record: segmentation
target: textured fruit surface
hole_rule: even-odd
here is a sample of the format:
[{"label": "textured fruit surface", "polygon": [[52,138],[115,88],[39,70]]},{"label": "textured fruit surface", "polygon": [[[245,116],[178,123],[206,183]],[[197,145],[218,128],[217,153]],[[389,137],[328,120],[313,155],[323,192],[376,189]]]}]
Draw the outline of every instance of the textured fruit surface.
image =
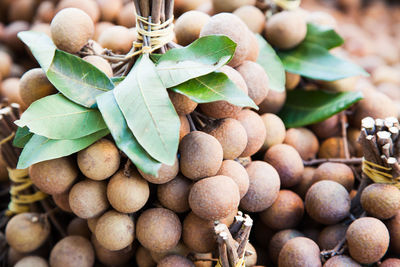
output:
[{"label": "textured fruit surface", "polygon": [[279,254],[283,246],[290,240],[297,237],[304,237],[304,234],[303,234],[297,230],[291,229],[286,229],[288,230],[283,230],[278,232],[273,235],[269,243],[268,249],[269,255],[271,259],[274,263],[277,263],[278,261]]},{"label": "textured fruit surface", "polygon": [[74,266],[90,267],[94,265],[95,259],[95,254],[92,246],[90,242],[86,239],[80,236],[67,236],[59,241],[53,248],[50,254],[49,264],[53,267],[76,267]]},{"label": "textured fruit surface", "polygon": [[382,184],[371,184],[364,189],[361,195],[361,204],[364,210],[369,214],[380,219],[388,219],[396,215],[400,209],[400,192],[398,188],[392,185]]},{"label": "textured fruit surface", "polygon": [[338,163],[327,162],[320,165],[315,171],[313,177],[313,183],[324,180],[330,180],[339,183],[345,187],[347,191],[351,191],[353,187],[354,183],[354,175],[352,169],[348,166],[346,164]]},{"label": "textured fruit surface", "polygon": [[302,237],[297,237],[290,240],[284,245],[279,254],[278,265],[280,267],[318,267],[322,266],[320,258],[320,250],[315,242],[308,238]]}]

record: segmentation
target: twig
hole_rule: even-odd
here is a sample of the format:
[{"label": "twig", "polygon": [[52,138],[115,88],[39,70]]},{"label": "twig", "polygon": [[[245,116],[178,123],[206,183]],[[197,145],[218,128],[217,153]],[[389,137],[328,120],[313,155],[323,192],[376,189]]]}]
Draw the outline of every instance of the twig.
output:
[{"label": "twig", "polygon": [[307,161],[303,161],[304,166],[312,166],[317,165],[328,162],[338,163],[342,163],[352,165],[357,165],[362,163],[362,158],[352,158],[348,159],[338,158],[326,158],[324,159],[315,159]]},{"label": "twig", "polygon": [[343,147],[344,147],[345,158],[348,159],[350,158],[350,154],[349,149],[347,135],[347,127],[346,116],[344,112],[343,111],[340,115],[341,128],[342,132]]},{"label": "twig", "polygon": [[53,212],[51,212],[52,209],[51,208],[47,201],[47,199],[43,199],[45,200],[41,200],[40,202],[43,207],[45,211],[47,216],[48,216],[50,220],[62,237],[68,236],[67,235],[65,231],[54,215]]},{"label": "twig", "polygon": [[197,131],[197,130],[193,121],[191,115],[186,115],[187,118],[189,122],[190,127],[190,131]]}]

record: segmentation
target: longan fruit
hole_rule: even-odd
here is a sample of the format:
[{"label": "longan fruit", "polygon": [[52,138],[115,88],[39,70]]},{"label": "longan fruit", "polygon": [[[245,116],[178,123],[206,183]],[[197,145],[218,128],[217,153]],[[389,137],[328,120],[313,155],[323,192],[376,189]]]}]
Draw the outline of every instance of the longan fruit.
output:
[{"label": "longan fruit", "polygon": [[286,71],[285,74],[285,86],[287,90],[292,90],[296,88],[300,82],[301,78],[302,77],[298,74],[292,73]]},{"label": "longan fruit", "polygon": [[248,90],[248,94],[250,98],[254,101],[257,106],[266,98],[269,91],[269,78],[262,66],[255,62],[246,60],[240,65],[235,69],[240,73],[244,79],[246,83]]},{"label": "longan fruit", "polygon": [[396,258],[389,258],[385,260],[378,266],[381,267],[393,267],[400,266],[400,259]]},{"label": "longan fruit", "polygon": [[8,78],[2,81],[0,89],[0,93],[3,98],[6,98],[8,103],[15,103],[20,104],[20,105],[24,110],[26,107],[20,96],[19,92],[19,88],[20,80],[21,79],[12,77],[13,78]]},{"label": "longan fruit", "polygon": [[100,15],[100,11],[98,3],[94,0],[87,0],[83,1],[79,0],[62,0],[58,3],[56,11],[58,12],[63,9],[70,8],[75,8],[79,9],[83,11],[90,16],[91,20],[95,23],[99,21]]},{"label": "longan fruit", "polygon": [[323,26],[328,26],[334,29],[337,29],[337,22],[335,18],[330,14],[326,12],[322,11],[315,11],[309,13],[306,18],[308,23],[311,23]]},{"label": "longan fruit", "polygon": [[282,108],[286,100],[286,90],[282,92],[278,92],[274,90],[269,90],[267,97],[259,104],[259,114],[269,113],[278,114],[279,112]]},{"label": "longan fruit", "polygon": [[101,16],[100,16],[102,21],[114,21],[117,17],[121,10],[122,10],[123,4],[122,0],[97,0],[97,3],[99,7]]},{"label": "longan fruit", "polygon": [[369,217],[365,217],[356,220],[351,223],[346,233],[346,238],[350,256],[358,262],[364,264],[371,264],[381,259],[385,254],[389,246],[389,239],[390,239],[388,230],[383,222],[375,218]]},{"label": "longan fruit", "polygon": [[[218,119],[227,118],[229,117],[232,118],[239,113],[242,109],[242,107],[236,106],[226,101],[215,101],[217,102],[205,103],[199,105],[203,113],[208,116]],[[248,89],[245,81],[238,71],[230,67],[225,65],[219,70],[223,73],[241,90],[247,95],[248,93]]]},{"label": "longan fruit", "polygon": [[292,188],[292,190],[298,194],[302,199],[304,199],[307,192],[310,187],[312,186],[313,182],[313,177],[315,170],[315,168],[313,167],[304,167],[304,169],[301,180],[300,181],[297,185]]},{"label": "longan fruit", "polygon": [[322,266],[320,258],[320,250],[315,242],[308,238],[304,237],[298,237],[288,240],[280,251],[279,256],[278,263],[279,267],[298,267],[311,266],[320,267]]},{"label": "longan fruit", "polygon": [[269,43],[278,48],[284,50],[293,48],[301,43],[304,39],[306,35],[307,31],[307,26],[306,22],[304,18],[299,12],[295,11],[284,11],[275,14],[268,19],[265,26],[265,31],[264,36]]},{"label": "longan fruit", "polygon": [[256,35],[256,34],[253,33],[251,32],[249,33],[250,39],[250,48],[247,56],[246,59],[247,60],[251,61],[256,62],[259,56],[260,49]]},{"label": "longan fruit", "polygon": [[233,160],[224,160],[219,171],[218,171],[217,175],[223,175],[232,178],[233,180],[237,185],[239,189],[240,197],[240,199],[244,197],[244,196],[247,192],[249,187],[249,177],[247,172],[245,168],[239,163]]},{"label": "longan fruit", "polygon": [[51,38],[51,29],[50,24],[46,23],[36,23],[29,29],[32,31],[41,32],[39,33],[44,33]]},{"label": "longan fruit", "polygon": [[190,191],[189,198],[189,205],[194,213],[203,219],[208,220],[218,220],[226,217],[238,208],[240,199],[240,195],[238,185],[234,182],[232,178],[221,175],[201,179],[193,185]]},{"label": "longan fruit", "polygon": [[284,143],[289,145],[293,147],[298,151],[300,155],[303,160],[307,160],[315,158],[317,153],[319,149],[319,143],[317,138],[312,131],[306,128],[292,128],[287,130],[285,138]]},{"label": "longan fruit", "polygon": [[0,50],[0,63],[1,61],[0,68],[0,75],[3,79],[8,77],[11,71],[12,63],[12,59],[10,55],[6,52],[2,50]]},{"label": "longan fruit", "polygon": [[[353,172],[351,168],[345,164],[341,163],[326,162],[320,165],[315,171],[313,177],[313,183],[324,180],[329,180],[334,181],[340,184],[345,187],[348,192],[352,190],[354,183],[355,178]],[[399,194],[400,196],[400,191]]]},{"label": "longan fruit", "polygon": [[190,210],[188,199],[192,183],[190,180],[181,175],[179,175],[167,183],[157,186],[157,195],[158,199],[163,206],[177,213],[182,213]]},{"label": "longan fruit", "polygon": [[136,39],[136,36],[127,28],[123,26],[114,26],[108,27],[101,33],[98,39],[99,44],[103,47],[111,50],[115,53],[124,54],[128,53],[132,47],[133,43]]},{"label": "longan fruit", "polygon": [[352,76],[354,77],[350,77],[338,80],[332,81],[320,81],[319,83],[324,90],[334,92],[336,93],[341,92],[356,91],[357,89],[357,82],[359,78],[360,77]]},{"label": "longan fruit", "polygon": [[123,6],[117,17],[117,24],[129,28],[135,27],[136,23],[136,18],[135,14],[136,14],[135,8],[135,4],[132,2],[128,2],[127,4]]},{"label": "longan fruit", "polygon": [[8,47],[17,52],[22,52],[22,50],[26,51],[25,48],[26,50],[25,44],[18,38],[17,34],[22,31],[26,31],[29,30],[30,26],[29,22],[23,21],[14,21],[9,24],[4,28],[2,41],[4,41],[4,42]]},{"label": "longan fruit", "polygon": [[198,8],[203,4],[211,2],[211,0],[176,0],[174,8],[175,8],[175,13],[181,14],[182,13],[187,12],[191,10],[194,10]]},{"label": "longan fruit", "polygon": [[317,243],[322,250],[330,250],[334,249],[337,244],[345,237],[348,226],[344,224],[334,224],[336,225],[331,225],[324,228],[319,234]]},{"label": "longan fruit", "polygon": [[296,227],[300,222],[303,216],[304,212],[304,207],[303,200],[295,193],[289,190],[280,190],[278,197],[270,207],[260,213],[260,219],[270,228],[279,230],[283,229],[287,229]]},{"label": "longan fruit", "polygon": [[95,254],[91,243],[86,238],[79,236],[68,236],[57,242],[57,243],[53,248],[50,254],[49,262],[51,267],[74,267],[78,266],[83,267],[90,267],[94,265],[95,261]]},{"label": "longan fruit", "polygon": [[171,91],[168,91],[168,94],[171,101],[178,115],[186,115],[192,113],[196,108],[198,104],[192,100],[188,97],[182,94]]},{"label": "longan fruit", "polygon": [[87,148],[78,152],[77,161],[79,168],[84,175],[88,178],[95,180],[103,180],[108,178],[114,174],[118,170],[120,163],[120,156],[118,148],[114,144],[113,142],[104,138],[99,140]]},{"label": "longan fruit", "polygon": [[30,22],[33,18],[35,11],[36,5],[35,0],[17,0],[13,1],[10,1],[10,5],[8,11],[8,20],[11,21],[26,21]]},{"label": "longan fruit", "polygon": [[49,267],[48,263],[47,262],[44,258],[37,256],[26,256],[17,262],[14,266],[15,267]]},{"label": "longan fruit", "polygon": [[53,41],[58,48],[67,52],[72,53],[76,53],[93,37],[94,31],[94,25],[92,19],[83,11],[79,9],[75,8],[66,8],[57,13],[53,19],[51,23],[51,33]]},{"label": "longan fruit", "polygon": [[88,179],[86,179],[75,184],[71,189],[69,195],[69,201],[70,207],[74,214],[81,218],[86,219],[96,217],[98,216],[108,209],[109,205],[106,192],[107,190],[107,186],[105,182],[101,181],[95,181]]},{"label": "longan fruit", "polygon": [[194,263],[186,258],[179,255],[169,255],[160,261],[157,265],[157,267],[195,267]]},{"label": "longan fruit", "polygon": [[168,182],[175,178],[178,174],[179,170],[179,162],[177,158],[174,164],[172,165],[167,165],[163,163],[158,171],[158,176],[156,177],[150,174],[145,173],[139,169],[138,170],[144,179],[151,183],[156,184],[163,184]]},{"label": "longan fruit", "polygon": [[255,0],[229,0],[231,1],[223,0],[212,0],[214,12],[216,13],[227,12],[232,12],[237,9],[243,6],[249,5],[254,6],[256,2]]},{"label": "longan fruit", "polygon": [[361,204],[364,210],[370,215],[375,217],[379,219],[388,219],[396,215],[400,209],[400,191],[396,186],[388,184],[381,184],[375,183],[368,186],[362,191],[361,198]]},{"label": "longan fruit", "polygon": [[284,140],[286,135],[286,131],[285,126],[282,120],[277,115],[270,113],[266,113],[261,115],[261,118],[263,122],[266,129],[266,137],[264,143],[261,150],[265,151],[274,145],[278,144],[282,144]]},{"label": "longan fruit", "polygon": [[334,181],[324,180],[316,183],[311,186],[306,195],[305,201],[305,205],[307,212],[311,218],[320,223],[325,224],[334,224],[339,222],[348,216],[350,212],[350,198],[348,193],[346,189],[340,184]]},{"label": "longan fruit", "polygon": [[21,77],[19,85],[19,93],[22,100],[25,104],[25,106],[28,106],[35,101],[51,94],[57,93],[57,91],[47,78],[46,73],[40,68],[35,68],[28,71]]},{"label": "longan fruit", "polygon": [[268,149],[264,156],[264,160],[270,164],[276,169],[279,174],[280,179],[282,187],[290,187],[295,185],[299,183],[301,179],[304,168],[302,160],[298,152],[291,146],[284,144],[277,144]]},{"label": "longan fruit", "polygon": [[231,118],[227,118],[223,119],[216,120],[212,123],[208,125],[203,131],[211,135],[217,139],[220,143],[222,147],[223,151],[223,159],[234,159],[240,156],[246,147],[247,145],[247,134],[245,129],[240,122]]},{"label": "longan fruit", "polygon": [[240,203],[240,207],[247,211],[252,212],[259,212],[266,209],[270,207],[278,197],[279,193],[280,185],[281,185],[278,172],[269,164],[265,162],[261,161],[254,161],[246,166],[246,170],[249,176],[249,188],[245,196],[241,199]]},{"label": "longan fruit", "polygon": [[50,23],[53,18],[55,14],[55,6],[53,1],[42,1],[38,6],[37,10],[36,11],[36,19],[44,23]]},{"label": "longan fruit", "polygon": [[59,194],[63,193],[69,189],[75,181],[78,175],[78,170],[71,158],[67,157],[61,157],[63,158],[54,159],[37,163],[30,166],[29,171],[29,175],[34,185],[41,191],[48,194]]},{"label": "longan fruit", "polygon": [[11,247],[17,251],[22,253],[26,253],[31,252],[37,249],[46,241],[50,234],[50,225],[46,217],[37,213],[26,212],[18,214],[11,218],[8,222],[5,230],[5,234],[7,242]]},{"label": "longan fruit", "polygon": [[399,254],[400,252],[400,210],[394,217],[387,221],[387,227],[390,233],[390,247],[392,252],[396,254]]},{"label": "longan fruit", "polygon": [[185,136],[182,140],[179,146],[179,150],[181,155],[180,160],[180,169],[183,175],[193,180],[198,180],[198,179],[215,175],[218,171],[222,163],[223,157],[223,150],[221,145],[215,137],[200,131],[193,131]]},{"label": "longan fruit", "polygon": [[[324,267],[361,267],[361,265],[359,264],[351,258],[345,255],[338,255],[329,259],[323,266]],[[382,265],[379,266],[383,267]]]},{"label": "longan fruit", "polygon": [[139,247],[136,251],[135,257],[138,267],[152,267],[156,266],[157,263],[154,261],[151,255],[149,250],[148,250],[142,246],[139,246]]},{"label": "longan fruit", "polygon": [[82,59],[88,62],[97,68],[104,73],[109,77],[112,77],[113,75],[113,71],[111,66],[109,62],[103,58],[99,56],[87,56]]},{"label": "longan fruit", "polygon": [[156,263],[158,263],[164,258],[171,255],[177,255],[185,257],[191,252],[189,248],[184,244],[181,242],[179,242],[175,247],[170,250],[166,252],[158,252],[150,251],[150,253],[153,259]]},{"label": "longan fruit", "polygon": [[330,137],[321,143],[318,153],[318,158],[345,158],[345,154],[343,140],[341,137]]},{"label": "longan fruit", "polygon": [[[216,35],[221,34],[225,35],[235,42],[237,45],[234,55],[230,62],[228,64],[229,66],[236,67],[243,63],[246,58],[250,48],[250,41],[249,32],[245,23],[241,19],[234,15],[230,13],[221,13],[211,17],[211,19],[205,24],[200,33],[200,37],[211,35]],[[215,10],[217,14],[219,12]]]},{"label": "longan fruit", "polygon": [[278,261],[279,254],[284,245],[290,240],[297,237],[304,237],[304,234],[303,234],[297,230],[292,229],[288,229],[286,230],[282,230],[274,234],[271,239],[268,246],[268,251],[270,258],[272,262],[277,263]]},{"label": "longan fruit", "polygon": [[199,38],[200,32],[204,25],[210,20],[210,16],[206,13],[194,10],[186,12],[180,16],[178,18],[175,22],[174,29],[177,40],[179,44],[184,46],[188,45],[193,42]]},{"label": "longan fruit", "polygon": [[142,246],[152,251],[159,252],[165,252],[175,247],[178,243],[181,237],[182,227],[179,219],[175,213],[167,209],[161,208],[151,208],[153,209],[148,209],[141,214],[137,220],[136,231],[137,238]]},{"label": "longan fruit", "polygon": [[93,40],[99,41],[98,40],[100,36],[104,31],[105,30],[110,27],[115,26],[113,23],[106,21],[102,21],[95,24],[95,28],[93,38]]},{"label": "longan fruit", "polygon": [[81,236],[87,239],[90,239],[91,233],[88,227],[87,222],[87,221],[78,217],[72,219],[68,225],[67,228],[67,234],[70,236]]},{"label": "longan fruit", "polygon": [[180,143],[184,136],[186,136],[189,132],[190,134],[190,125],[188,119],[187,120],[186,116],[181,115],[180,117],[179,115],[180,123],[179,137],[179,141]]},{"label": "longan fruit", "polygon": [[96,226],[98,221],[101,216],[100,214],[99,216],[91,218],[89,218],[87,219],[87,223],[89,230],[93,233],[95,233]]},{"label": "longan fruit", "polygon": [[111,178],[107,186],[107,196],[108,200],[113,208],[122,213],[132,213],[136,212],[142,208],[146,203],[149,197],[150,193],[149,185],[147,181],[141,177],[139,173],[135,171],[131,171],[130,175],[125,175],[123,169],[114,174]]},{"label": "longan fruit", "polygon": [[72,213],[72,211],[69,204],[69,191],[67,191],[65,192],[60,194],[56,194],[52,195],[52,198],[57,207],[58,207],[63,211]]},{"label": "longan fruit", "polygon": [[128,263],[133,256],[134,254],[134,249],[132,245],[128,245],[128,246],[120,250],[118,250],[112,251],[105,248],[98,242],[95,235],[92,235],[91,240],[92,244],[94,248],[97,259],[103,264],[107,266],[120,266],[125,264]]},{"label": "longan fruit", "polygon": [[265,25],[265,20],[266,20],[265,16],[261,10],[252,5],[245,5],[240,7],[233,12],[233,14],[239,17],[248,27],[252,32],[260,34],[263,30]]},{"label": "longan fruit", "polygon": [[331,137],[340,135],[340,116],[336,114],[321,122],[314,124],[310,126],[311,129],[317,137],[321,139],[325,139]]}]

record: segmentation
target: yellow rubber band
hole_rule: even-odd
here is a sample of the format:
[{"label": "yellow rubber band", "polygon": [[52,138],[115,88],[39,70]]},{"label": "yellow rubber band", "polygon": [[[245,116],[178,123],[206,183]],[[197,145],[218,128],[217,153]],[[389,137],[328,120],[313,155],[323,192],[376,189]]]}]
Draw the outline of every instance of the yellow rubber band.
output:
[{"label": "yellow rubber band", "polygon": [[[242,257],[238,262],[235,267],[246,267],[245,262],[245,258],[243,255],[243,259]],[[222,265],[220,261],[220,259],[219,259],[215,266],[216,267],[222,267]]]},{"label": "yellow rubber band", "polygon": [[10,141],[14,138],[15,134],[15,132],[12,132],[9,136],[0,141],[0,146]]},{"label": "yellow rubber band", "polygon": [[390,172],[392,168],[379,165],[375,163],[363,159],[362,166],[362,170],[364,174],[376,183],[392,184],[396,186],[396,187],[400,189],[400,184],[399,177],[394,178]]},{"label": "yellow rubber band", "polygon": [[298,8],[300,6],[301,0],[273,0],[275,3],[277,5],[283,9],[286,10],[292,10]]}]

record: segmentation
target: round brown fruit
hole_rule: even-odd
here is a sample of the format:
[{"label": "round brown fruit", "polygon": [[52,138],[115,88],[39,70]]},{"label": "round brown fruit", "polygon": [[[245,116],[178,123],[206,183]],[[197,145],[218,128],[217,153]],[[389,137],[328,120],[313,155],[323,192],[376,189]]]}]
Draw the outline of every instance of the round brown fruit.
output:
[{"label": "round brown fruit", "polygon": [[249,33],[250,37],[250,50],[246,58],[246,60],[247,60],[251,61],[256,62],[259,56],[260,49],[257,38],[257,35],[251,32]]},{"label": "round brown fruit", "polygon": [[180,169],[183,175],[193,180],[197,180],[201,178],[212,176],[216,174],[220,168],[223,158],[223,150],[221,145],[215,137],[200,131],[193,131],[185,136],[182,140],[179,146],[179,150],[181,155],[180,162]]},{"label": "round brown fruit", "polygon": [[42,1],[38,6],[38,7],[36,11],[36,19],[44,23],[50,23],[53,18],[55,14],[55,6],[53,2],[51,1]]},{"label": "round brown fruit", "polygon": [[295,148],[298,152],[303,160],[307,160],[315,158],[317,153],[319,149],[319,143],[317,137],[313,133],[313,132],[306,128],[292,128],[287,130],[285,139],[284,143],[289,145]]},{"label": "round brown fruit", "polygon": [[253,5],[245,5],[240,7],[233,12],[233,14],[239,17],[248,27],[252,32],[260,34],[263,30],[265,25],[265,16],[261,10],[257,8]]},{"label": "round brown fruit", "polygon": [[70,207],[74,213],[79,217],[85,219],[96,217],[98,216],[108,209],[109,205],[106,192],[108,187],[104,181],[95,181],[88,179],[82,181],[75,184],[71,189],[69,195],[69,201]]},{"label": "round brown fruit", "polygon": [[95,233],[95,229],[98,221],[101,216],[100,214],[99,216],[91,218],[88,218],[87,221],[88,226],[89,230],[93,233]]},{"label": "round brown fruit", "polygon": [[87,148],[78,152],[77,160],[79,168],[84,175],[88,178],[95,180],[103,180],[108,178],[114,174],[118,170],[120,163],[120,155],[118,150],[114,143],[107,139],[102,138],[98,141]]},{"label": "round brown fruit", "polygon": [[349,193],[353,187],[355,178],[353,172],[351,168],[345,164],[341,163],[326,162],[322,164],[316,169],[313,176],[313,183],[324,180],[329,180],[334,181],[344,186]]},{"label": "round brown fruit", "polygon": [[159,252],[165,252],[175,247],[178,243],[181,237],[182,227],[179,219],[175,213],[167,209],[161,208],[153,208],[145,211],[138,217],[136,228],[136,232],[137,238],[142,246],[152,251]]},{"label": "round brown fruit", "polygon": [[120,12],[121,12],[123,5],[122,6],[123,2],[122,0],[98,0],[97,2],[100,10],[101,18],[102,21],[111,21],[111,22],[115,20]]},{"label": "round brown fruit", "polygon": [[132,245],[128,245],[128,246],[120,250],[112,251],[105,248],[98,242],[95,235],[92,235],[91,240],[92,244],[94,248],[97,259],[102,263],[107,266],[118,266],[123,265],[130,261],[134,254],[134,249]]},{"label": "round brown fruit", "polygon": [[305,237],[302,233],[297,230],[291,229],[286,229],[288,230],[283,230],[278,232],[273,235],[269,243],[268,249],[269,251],[269,255],[272,261],[272,262],[277,263],[278,261],[279,254],[284,245],[290,240],[297,237]]},{"label": "round brown fruit", "polygon": [[20,95],[21,99],[25,104],[25,106],[28,106],[35,101],[48,95],[53,94],[57,92],[53,85],[49,81],[46,76],[46,73],[40,68],[35,68],[28,71],[21,77],[19,85]]},{"label": "round brown fruit", "polygon": [[381,265],[378,266],[380,267],[395,267],[400,266],[400,259],[396,258],[389,258],[384,261],[383,261]]},{"label": "round brown fruit", "polygon": [[61,158],[45,161],[30,166],[29,171],[29,175],[34,185],[39,188],[43,192],[49,194],[59,194],[63,193],[69,189],[72,185],[76,179],[78,175],[78,171],[72,159],[67,157]]},{"label": "round brown fruit", "polygon": [[321,158],[345,158],[345,154],[343,140],[341,137],[331,137],[322,142],[319,149],[318,153],[318,157]]},{"label": "round brown fruit", "polygon": [[304,169],[301,180],[296,186],[292,188],[294,192],[295,192],[303,199],[304,199],[307,192],[310,187],[312,186],[313,182],[313,177],[315,170],[315,168],[313,167],[304,167]]},{"label": "round brown fruit", "polygon": [[91,20],[95,23],[99,20],[100,16],[100,12],[99,7],[95,0],[88,0],[84,1],[78,0],[63,0],[58,3],[56,12],[57,11],[58,12],[63,9],[70,8],[75,8],[79,9],[83,11],[90,16]]},{"label": "round brown fruit", "polygon": [[139,173],[135,171],[131,171],[129,175],[125,175],[124,170],[121,170],[114,174],[107,185],[107,196],[108,200],[113,208],[120,212],[125,213],[132,213],[137,211],[141,209],[146,203],[149,197],[150,193],[149,186],[146,180],[141,177]]},{"label": "round brown fruit", "polygon": [[267,97],[260,103],[259,108],[259,114],[270,113],[272,113],[277,114],[282,108],[286,100],[286,91],[280,92],[275,91],[273,90],[269,90]]},{"label": "round brown fruit", "polygon": [[83,219],[77,217],[73,219],[72,219],[68,225],[67,228],[67,234],[70,236],[80,236],[90,239],[91,233],[88,227],[87,221]]},{"label": "round brown fruit", "polygon": [[51,39],[51,29],[50,24],[44,23],[34,23],[30,29],[32,31],[41,32],[39,33],[44,33],[50,37]]},{"label": "round brown fruit", "polygon": [[272,205],[279,195],[280,183],[279,175],[275,169],[269,164],[265,162],[261,161],[254,161],[245,167],[248,174],[250,183],[249,188],[245,196],[241,199],[240,204],[241,208],[247,211],[252,212],[259,212],[268,208]]},{"label": "round brown fruit", "polygon": [[349,145],[349,149],[352,156],[357,157],[362,157],[363,155],[363,149],[360,143],[358,143],[358,139],[360,135],[361,131],[358,129],[353,128],[349,128],[347,131],[347,136]]},{"label": "round brown fruit", "polygon": [[190,210],[188,199],[190,191],[192,184],[191,180],[188,179],[181,175],[178,175],[177,177],[167,183],[157,186],[157,195],[158,199],[163,206],[173,211],[178,213],[182,213]]},{"label": "round brown fruit", "polygon": [[110,22],[106,21],[102,21],[97,23],[96,22],[95,29],[93,39],[93,40],[98,41],[98,40],[100,36],[103,32],[106,29],[110,27],[114,26],[114,24]]},{"label": "round brown fruit", "polygon": [[300,82],[301,78],[301,76],[300,75],[288,72],[285,72],[285,77],[286,83],[285,81],[285,86],[287,90],[292,90],[296,88]]},{"label": "round brown fruit", "polygon": [[240,122],[234,119],[230,118],[215,120],[214,122],[208,125],[203,131],[213,136],[218,140],[222,147],[223,151],[223,159],[235,159],[242,154],[247,145],[247,134],[245,129]]},{"label": "round brown fruit", "polygon": [[0,90],[1,96],[6,99],[8,103],[16,103],[21,105],[22,109],[25,109],[26,107],[20,96],[19,91],[19,86],[20,80],[19,78],[15,78],[11,77],[13,78],[8,78],[2,81]]},{"label": "round brown fruit", "polygon": [[295,193],[289,190],[280,190],[278,197],[273,204],[269,208],[265,210],[260,213],[260,219],[270,228],[279,230],[283,229],[287,229],[296,227],[300,222],[303,216],[304,212],[304,207],[303,200]]},{"label": "round brown fruit", "polygon": [[269,91],[269,78],[267,74],[263,68],[259,64],[255,62],[246,60],[240,65],[235,69],[241,74],[245,81],[248,89],[248,93],[249,97],[253,100],[256,105],[258,105],[266,98]]},{"label": "round brown fruit", "polygon": [[21,213],[11,218],[7,224],[5,231],[6,239],[9,246],[19,252],[24,253],[32,252],[38,248],[46,241],[49,236],[50,232],[50,226],[48,221],[46,217],[41,215],[37,213]]},{"label": "round brown fruit", "polygon": [[10,55],[6,52],[2,50],[0,50],[0,75],[3,79],[8,77],[11,71],[12,63],[12,59]]},{"label": "round brown fruit", "polygon": [[35,13],[36,4],[34,0],[18,0],[14,1],[9,1],[10,4],[8,12],[8,20],[11,21],[16,21],[20,20],[24,21],[28,21],[28,22],[32,20]]},{"label": "round brown fruit", "polygon": [[158,171],[158,176],[156,177],[153,175],[144,173],[144,172],[139,169],[138,170],[141,175],[145,179],[149,182],[155,184],[163,184],[168,182],[175,178],[178,174],[179,170],[179,162],[177,158],[174,164],[170,166],[171,165],[162,164],[159,170]]},{"label": "round brown fruit", "polygon": [[95,236],[100,245],[109,250],[114,251],[121,250],[131,245],[134,240],[134,222],[128,215],[124,214],[111,210],[102,215],[97,222],[95,232]]},{"label": "round brown fruit", "polygon": [[334,115],[321,122],[311,125],[311,129],[317,137],[321,139],[325,139],[331,137],[340,135],[340,116],[338,115]]},{"label": "round brown fruit", "polygon": [[189,198],[189,205],[194,213],[203,219],[208,220],[218,220],[226,217],[230,214],[237,210],[238,206],[239,206],[240,196],[239,190],[237,184],[229,177],[221,175],[201,179],[193,185],[190,191]]},{"label": "round brown fruit", "polygon": [[119,13],[117,19],[117,24],[120,25],[124,26],[128,28],[135,27],[136,23],[136,18],[135,14],[136,14],[135,8],[135,4],[133,2],[129,2],[125,5],[124,5],[122,9]]},{"label": "round brown fruit", "polygon": [[132,45],[136,38],[136,36],[131,33],[129,29],[123,26],[112,26],[105,29],[100,35],[98,39],[99,44],[103,47],[111,50],[115,53],[124,54],[128,53],[132,47]]},{"label": "round brown fruit", "polygon": [[350,199],[349,194],[345,188],[340,184],[333,181],[326,180],[315,183],[311,186],[306,195],[305,202],[305,206],[308,214],[316,221],[323,224],[334,224],[339,222],[348,216],[350,212]]},{"label": "round brown fruit", "polygon": [[396,186],[388,184],[381,184],[375,183],[368,186],[362,191],[361,198],[361,204],[364,210],[370,215],[380,219],[388,219],[396,215],[400,209],[400,190]]},{"label": "round brown fruit", "polygon": [[180,117],[179,115],[180,123],[179,140],[180,143],[184,136],[186,136],[189,132],[190,134],[190,125],[188,119],[187,120],[186,116],[181,115]]},{"label": "round brown fruit", "polygon": [[390,243],[391,251],[392,251],[397,254],[400,254],[400,211],[396,214],[397,215],[389,220],[388,219],[387,226],[390,233]]},{"label": "round brown fruit", "polygon": [[347,228],[349,227],[344,224],[336,224],[334,225],[328,226],[323,229],[319,234],[318,239],[318,243],[319,247],[323,250],[329,250],[334,249],[335,246],[345,237]]},{"label": "round brown fruit", "polygon": [[69,191],[66,191],[66,192],[59,194],[52,195],[53,200],[56,205],[62,210],[66,212],[71,212],[72,214],[72,211],[69,204]]},{"label": "round brown fruit", "polygon": [[185,13],[178,17],[178,18],[175,22],[174,29],[177,40],[179,44],[184,46],[188,45],[194,41],[199,38],[200,32],[203,27],[210,19],[209,15],[199,11],[192,10]]},{"label": "round brown fruit", "polygon": [[91,244],[87,239],[80,236],[67,236],[59,241],[53,248],[50,254],[50,266],[55,267],[73,267],[77,266],[84,267],[90,267],[94,265],[95,259],[95,254],[93,248]]},{"label": "round brown fruit", "polygon": [[254,0],[212,0],[213,5],[213,9],[215,13],[228,12],[232,12],[237,9],[241,7],[246,5],[250,5],[254,6],[256,1]]},{"label": "round brown fruit", "polygon": [[14,266],[15,267],[47,267],[49,266],[47,262],[44,258],[37,256],[27,256],[17,262]]},{"label": "round brown fruit", "polygon": [[192,113],[196,108],[198,104],[186,96],[182,94],[171,91],[168,91],[168,94],[173,105],[178,115],[186,115]]},{"label": "round brown fruit", "polygon": [[152,267],[156,266],[156,262],[153,259],[150,253],[150,251],[145,248],[141,246],[139,246],[139,247],[136,251],[135,257],[138,267]]},{"label": "round brown fruit", "polygon": [[159,252],[150,251],[151,256],[156,263],[158,263],[164,258],[170,255],[179,255],[185,257],[191,252],[188,247],[181,242],[179,242],[175,247],[165,252],[163,252],[159,253]]},{"label": "round brown fruit", "polygon": [[282,144],[284,140],[286,135],[286,131],[285,126],[283,122],[277,115],[270,113],[266,113],[261,115],[261,118],[263,122],[266,129],[266,137],[264,143],[261,150],[265,151],[274,145],[278,144]]},{"label": "round brown fruit", "polygon": [[195,267],[195,266],[192,261],[191,261],[186,258],[179,255],[169,255],[161,260],[157,265],[157,267]]},{"label": "round brown fruit", "polygon": [[369,217],[365,217],[356,220],[350,225],[346,233],[346,238],[348,247],[351,257],[360,263],[365,264],[371,264],[381,259],[385,254],[389,246],[389,233],[384,223],[379,220],[375,218]]},{"label": "round brown fruit", "polygon": [[361,267],[361,265],[359,264],[351,258],[345,255],[339,255],[331,258],[322,266],[325,267]]},{"label": "round brown fruit", "polygon": [[278,263],[279,267],[302,267],[307,266],[320,267],[322,266],[320,258],[320,251],[317,244],[309,238],[301,237],[297,237],[287,241],[280,251],[279,256]]},{"label": "round brown fruit", "polygon": [[108,77],[112,77],[113,75],[113,71],[109,62],[103,58],[99,56],[95,56],[94,55],[90,56],[87,56],[82,59],[91,64],[107,75]]},{"label": "round brown fruit", "polygon": [[233,180],[237,185],[239,189],[240,197],[241,200],[247,192],[249,187],[249,178],[248,174],[246,170],[241,164],[236,161],[232,160],[224,160],[219,171],[218,171],[217,175],[221,175],[229,177],[233,179]]},{"label": "round brown fruit", "polygon": [[83,11],[79,9],[75,8],[67,8],[62,10],[56,14],[51,23],[51,33],[53,41],[58,48],[67,52],[72,53],[77,53],[88,41],[93,36],[94,32],[94,25],[92,19]]}]

